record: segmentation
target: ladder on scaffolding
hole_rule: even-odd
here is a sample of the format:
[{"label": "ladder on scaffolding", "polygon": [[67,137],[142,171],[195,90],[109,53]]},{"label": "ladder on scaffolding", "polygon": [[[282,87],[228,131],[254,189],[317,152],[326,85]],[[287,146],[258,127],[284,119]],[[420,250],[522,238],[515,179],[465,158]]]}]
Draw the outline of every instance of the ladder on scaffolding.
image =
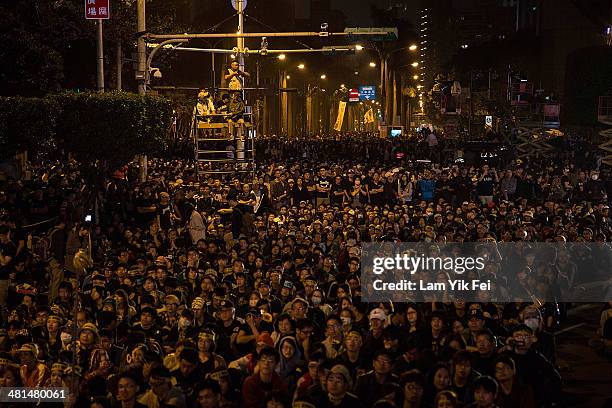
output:
[{"label": "ladder on scaffolding", "polygon": [[605,153],[601,161],[601,163],[612,167],[612,96],[600,96],[599,99],[598,118],[598,122],[609,127],[599,132],[599,134],[603,143],[599,144],[597,147]]},{"label": "ladder on scaffolding", "polygon": [[251,113],[244,113],[244,120],[233,122],[225,120],[225,115],[193,115],[191,129],[192,139],[194,143],[194,151],[196,166],[196,172],[197,176],[208,174],[227,174],[255,172],[255,150],[256,128],[250,121]]},{"label": "ladder on scaffolding", "polygon": [[518,158],[525,159],[533,156],[544,157],[550,156],[553,153],[554,147],[544,140],[542,138],[544,128],[536,126],[534,127],[522,125],[518,129],[517,138],[519,142],[516,147],[518,154]]}]

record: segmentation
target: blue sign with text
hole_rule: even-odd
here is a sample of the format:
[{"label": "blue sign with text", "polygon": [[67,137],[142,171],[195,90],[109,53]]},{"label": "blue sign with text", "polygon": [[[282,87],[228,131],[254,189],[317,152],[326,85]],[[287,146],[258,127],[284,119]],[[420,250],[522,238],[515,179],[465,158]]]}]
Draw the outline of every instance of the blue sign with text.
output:
[{"label": "blue sign with text", "polygon": [[376,86],[359,86],[359,90],[360,100],[363,101],[368,101],[375,100],[376,98]]}]

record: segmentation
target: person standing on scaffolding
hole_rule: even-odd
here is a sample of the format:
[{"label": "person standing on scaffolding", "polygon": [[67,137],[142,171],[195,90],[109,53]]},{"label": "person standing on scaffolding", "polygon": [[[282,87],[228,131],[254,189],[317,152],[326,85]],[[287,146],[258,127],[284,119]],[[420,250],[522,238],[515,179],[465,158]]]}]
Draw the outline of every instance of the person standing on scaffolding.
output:
[{"label": "person standing on scaffolding", "polygon": [[238,61],[232,61],[228,69],[228,73],[224,77],[228,88],[233,91],[238,90],[243,90],[243,84],[244,78],[250,78],[250,73],[246,72],[240,70]]},{"label": "person standing on scaffolding", "polygon": [[[216,113],[215,108],[212,97],[207,89],[202,89],[198,94],[198,102],[196,106],[196,114],[202,116],[208,116]],[[210,118],[205,117],[204,120],[210,122]]]}]

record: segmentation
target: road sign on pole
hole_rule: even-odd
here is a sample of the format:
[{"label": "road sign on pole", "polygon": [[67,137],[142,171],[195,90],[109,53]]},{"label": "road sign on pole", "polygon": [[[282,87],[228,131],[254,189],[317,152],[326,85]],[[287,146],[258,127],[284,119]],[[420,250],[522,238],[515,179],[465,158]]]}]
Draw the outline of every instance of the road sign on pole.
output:
[{"label": "road sign on pole", "polygon": [[357,89],[350,89],[348,93],[349,97],[348,101],[351,102],[358,102],[359,100],[359,90]]},{"label": "road sign on pole", "polygon": [[359,97],[361,101],[368,101],[375,100],[376,98],[376,86],[359,86]]},{"label": "road sign on pole", "polygon": [[110,0],[85,0],[85,19],[110,19]]}]

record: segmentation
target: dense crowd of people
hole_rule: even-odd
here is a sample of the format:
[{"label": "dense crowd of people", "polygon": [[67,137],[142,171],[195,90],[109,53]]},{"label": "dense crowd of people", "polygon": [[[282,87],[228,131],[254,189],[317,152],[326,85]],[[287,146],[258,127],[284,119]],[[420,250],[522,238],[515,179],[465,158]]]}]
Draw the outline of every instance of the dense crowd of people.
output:
[{"label": "dense crowd of people", "polygon": [[[310,141],[307,149],[280,149],[273,139],[266,140],[270,154],[250,173],[197,175],[192,161],[149,159],[147,182],[139,182],[133,164],[119,170],[95,191],[73,163],[34,163],[31,181],[0,181],[0,304],[3,313],[0,334],[0,386],[67,387],[70,391],[65,407],[318,407],[469,407],[490,408],[563,406],[562,385],[553,332],[559,328],[569,306],[549,298],[543,302],[424,302],[410,303],[362,301],[360,245],[366,242],[536,242],[559,242],[569,246],[596,243],[609,250],[612,231],[609,209],[612,187],[611,173],[593,166],[577,167],[571,157],[563,154],[547,159],[472,164],[454,160],[449,164],[424,161],[393,161],[393,144],[373,138],[359,148],[371,160],[363,161],[350,156],[356,141],[334,141],[334,154]],[[566,256],[551,264],[525,264],[522,284],[527,292],[543,282],[551,286],[580,284],[591,271]],[[603,341],[612,341],[612,308],[602,307],[601,334]],[[600,278],[606,280],[610,270],[605,258]]]}]

